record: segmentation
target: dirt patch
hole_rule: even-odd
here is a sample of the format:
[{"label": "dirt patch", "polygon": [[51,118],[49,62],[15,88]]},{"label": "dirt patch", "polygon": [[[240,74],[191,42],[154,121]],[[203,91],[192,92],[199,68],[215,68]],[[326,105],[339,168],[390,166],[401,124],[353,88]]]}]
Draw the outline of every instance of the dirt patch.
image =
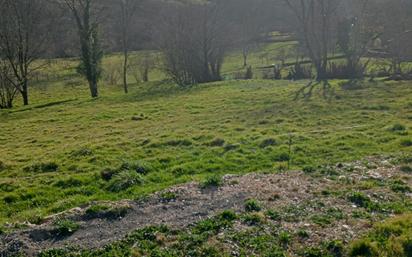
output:
[{"label": "dirt patch", "polygon": [[[74,209],[48,218],[43,224],[2,236],[0,242],[0,256],[11,256],[19,251],[31,257],[46,249],[71,247],[85,249],[96,249],[122,239],[134,230],[151,225],[165,225],[175,228],[184,228],[199,221],[213,216],[225,210],[233,210],[238,213],[244,212],[244,203],[249,199],[255,199],[263,206],[264,210],[271,210],[280,217],[271,221],[284,230],[295,232],[304,230],[312,235],[309,239],[294,241],[291,245],[291,255],[300,248],[316,245],[325,240],[340,240],[346,243],[369,229],[374,222],[381,220],[400,211],[393,206],[396,203],[410,203],[412,199],[410,191],[397,192],[391,182],[403,183],[404,188],[412,187],[412,175],[401,171],[398,166],[392,164],[391,160],[376,158],[371,158],[362,161],[330,167],[317,168],[313,171],[293,171],[275,174],[251,174],[243,176],[226,175],[223,186],[216,188],[203,189],[196,183],[190,183],[174,187],[166,191],[157,193],[141,201],[99,202],[113,209],[120,208],[127,208],[127,210],[110,219],[100,215],[91,216],[87,212],[88,207]],[[53,232],[55,228],[55,220],[67,219],[81,225],[73,234],[63,237],[56,237]],[[356,193],[355,197],[363,198],[369,205],[360,205],[348,200],[348,195]],[[239,231],[247,229],[245,225],[239,222],[234,228]],[[373,209],[373,205],[381,209]]]}]

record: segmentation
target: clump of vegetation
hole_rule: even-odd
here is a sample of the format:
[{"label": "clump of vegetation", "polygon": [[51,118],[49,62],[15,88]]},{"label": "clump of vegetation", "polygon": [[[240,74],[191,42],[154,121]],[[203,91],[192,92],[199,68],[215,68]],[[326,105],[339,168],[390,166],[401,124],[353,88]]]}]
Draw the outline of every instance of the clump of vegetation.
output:
[{"label": "clump of vegetation", "polygon": [[89,156],[93,155],[93,151],[90,148],[84,147],[82,148],[81,148],[77,150],[72,151],[70,154],[71,157],[76,158],[80,158]]},{"label": "clump of vegetation", "polygon": [[54,232],[55,232],[57,236],[64,237],[69,236],[76,232],[80,227],[80,225],[73,221],[69,220],[58,220],[54,223],[55,227]]},{"label": "clump of vegetation", "polygon": [[116,206],[112,207],[105,205],[101,205],[97,204],[92,206],[87,209],[85,213],[87,217],[88,218],[92,219],[97,218],[114,219],[118,219],[126,216],[126,215],[130,209],[130,207],[126,206]]},{"label": "clump of vegetation", "polygon": [[274,146],[277,145],[277,141],[276,140],[272,138],[269,138],[264,140],[260,143],[259,147],[260,145],[260,148],[266,148],[270,146]]},{"label": "clump of vegetation", "polygon": [[242,219],[244,223],[250,226],[255,226],[263,223],[264,219],[264,216],[260,213],[247,213],[249,214],[245,214]]},{"label": "clump of vegetation", "polygon": [[412,173],[412,167],[407,165],[404,165],[400,167],[400,171],[407,173]]},{"label": "clump of vegetation", "polygon": [[257,200],[253,199],[250,199],[246,201],[244,206],[246,211],[249,212],[258,212],[262,210],[262,206],[261,205]]},{"label": "clump of vegetation", "polygon": [[368,208],[371,204],[372,202],[370,198],[366,195],[360,192],[354,192],[348,196],[348,200],[353,203],[359,207]]},{"label": "clump of vegetation", "polygon": [[70,188],[73,187],[78,187],[82,185],[84,183],[79,179],[75,178],[71,177],[71,178],[63,180],[60,180],[55,183],[54,182],[54,186],[64,189]]},{"label": "clump of vegetation", "polygon": [[281,216],[279,212],[272,210],[267,210],[265,213],[266,216],[270,219],[274,221],[279,221],[281,220]]},{"label": "clump of vegetation", "polygon": [[224,146],[225,142],[225,140],[220,138],[217,138],[213,140],[207,144],[208,146],[213,147],[220,147]]},{"label": "clump of vegetation", "polygon": [[100,174],[101,178],[106,181],[108,181],[112,179],[114,175],[118,174],[119,172],[119,171],[114,169],[108,168],[105,169],[100,172]]},{"label": "clump of vegetation", "polygon": [[406,183],[401,180],[397,179],[390,182],[390,187],[392,191],[397,192],[403,193],[412,192],[412,190]]},{"label": "clump of vegetation", "polygon": [[401,141],[400,145],[404,147],[408,147],[412,146],[412,140],[408,139],[405,139]]},{"label": "clump of vegetation", "polygon": [[7,168],[7,166],[4,162],[0,161],[0,172],[6,170]]},{"label": "clump of vegetation", "polygon": [[48,162],[44,163],[39,163],[24,167],[23,170],[24,172],[43,173],[54,172],[58,171],[59,167],[59,166],[57,163],[53,162]]},{"label": "clump of vegetation", "polygon": [[134,186],[141,185],[144,183],[144,179],[141,175],[134,172],[126,171],[122,172],[119,172],[121,173],[114,175],[107,186],[107,190],[116,193],[126,190]]},{"label": "clump of vegetation", "polygon": [[398,123],[396,124],[394,124],[389,130],[393,132],[402,132],[406,131],[406,126],[403,125]]},{"label": "clump of vegetation", "polygon": [[165,192],[162,192],[160,195],[161,200],[165,202],[168,202],[173,201],[177,199],[177,197],[176,193],[169,191]]},{"label": "clump of vegetation", "polygon": [[145,175],[153,171],[154,170],[152,166],[148,163],[143,161],[137,161],[133,162],[124,162],[119,168],[120,171],[134,171],[139,174]]},{"label": "clump of vegetation", "polygon": [[201,182],[200,186],[205,189],[208,188],[215,187],[219,187],[223,185],[223,181],[221,176],[217,175],[211,175],[213,176],[209,176],[202,182]]}]

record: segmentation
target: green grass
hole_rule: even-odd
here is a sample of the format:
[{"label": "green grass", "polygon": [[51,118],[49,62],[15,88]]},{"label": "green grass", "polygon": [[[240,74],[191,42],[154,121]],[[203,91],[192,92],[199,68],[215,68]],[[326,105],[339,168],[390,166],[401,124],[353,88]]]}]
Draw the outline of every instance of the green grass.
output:
[{"label": "green grass", "polygon": [[352,243],[348,255],[352,257],[384,256],[408,257],[412,256],[412,214],[407,214],[387,221],[383,223],[375,225],[374,229],[367,236]]},{"label": "green grass", "polygon": [[[284,169],[289,160],[292,168],[315,167],[321,164],[348,161],[376,154],[393,154],[411,151],[410,145],[404,143],[411,139],[412,111],[408,106],[412,89],[409,83],[389,83],[365,84],[363,89],[348,91],[337,90],[337,97],[329,102],[316,95],[311,101],[293,101],[292,93],[306,82],[268,81],[254,80],[250,81],[230,81],[197,86],[186,91],[168,84],[150,84],[143,86],[133,86],[130,95],[124,95],[119,87],[107,86],[102,87],[102,97],[91,101],[88,96],[87,87],[71,88],[59,83],[46,89],[32,89],[33,105],[0,112],[1,127],[0,168],[0,224],[5,222],[29,220],[34,213],[45,215],[58,212],[94,200],[113,200],[127,198],[135,199],[149,193],[163,189],[175,184],[193,180],[201,180],[215,175]],[[101,171],[113,170],[113,176],[105,179]],[[63,102],[38,108],[33,107],[59,101]],[[143,115],[145,119],[133,119]],[[385,108],[372,108],[376,106],[385,106]]]}]

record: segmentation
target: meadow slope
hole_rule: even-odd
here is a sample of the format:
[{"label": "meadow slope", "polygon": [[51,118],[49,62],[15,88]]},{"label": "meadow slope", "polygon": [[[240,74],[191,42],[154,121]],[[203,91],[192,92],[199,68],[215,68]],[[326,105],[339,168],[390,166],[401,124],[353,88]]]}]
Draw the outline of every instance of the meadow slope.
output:
[{"label": "meadow slope", "polygon": [[400,82],[392,83],[383,82],[367,83],[357,90],[341,90],[335,80],[336,96],[329,102],[315,95],[310,101],[294,101],[292,95],[304,82],[250,80],[222,82],[197,86],[187,90],[181,90],[172,85],[157,83],[133,88],[132,94],[122,95],[120,88],[104,87],[101,98],[94,100],[88,99],[84,89],[58,85],[48,87],[47,91],[33,90],[33,105],[0,112],[1,129],[0,166],[0,223],[19,221],[40,222],[46,215],[59,212],[95,200],[135,199],[178,183],[202,179],[212,174],[244,174],[250,172],[274,171],[301,168],[361,159],[366,156],[407,152],[411,150],[412,141],[409,131],[412,126],[412,88],[409,83]]}]

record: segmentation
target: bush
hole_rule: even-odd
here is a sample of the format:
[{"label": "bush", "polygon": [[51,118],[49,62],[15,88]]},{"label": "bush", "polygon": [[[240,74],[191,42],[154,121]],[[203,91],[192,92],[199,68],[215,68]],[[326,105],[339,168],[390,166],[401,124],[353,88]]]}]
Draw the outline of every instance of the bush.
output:
[{"label": "bush", "polygon": [[59,236],[65,237],[71,235],[79,229],[80,227],[78,224],[70,220],[59,220],[55,222],[55,228],[54,232]]},{"label": "bush", "polygon": [[215,175],[213,175],[208,177],[201,183],[201,187],[203,188],[218,187],[222,185],[223,184],[223,180],[222,180],[221,176]]},{"label": "bush", "polygon": [[127,171],[126,171],[115,175],[110,181],[111,182],[107,185],[107,189],[112,192],[117,193],[128,189],[134,186],[143,184],[144,181],[141,175],[133,172]]},{"label": "bush", "polygon": [[257,212],[262,210],[262,206],[261,205],[257,200],[251,199],[246,201],[244,207],[245,205],[245,210],[248,212],[252,212],[256,211]]}]

